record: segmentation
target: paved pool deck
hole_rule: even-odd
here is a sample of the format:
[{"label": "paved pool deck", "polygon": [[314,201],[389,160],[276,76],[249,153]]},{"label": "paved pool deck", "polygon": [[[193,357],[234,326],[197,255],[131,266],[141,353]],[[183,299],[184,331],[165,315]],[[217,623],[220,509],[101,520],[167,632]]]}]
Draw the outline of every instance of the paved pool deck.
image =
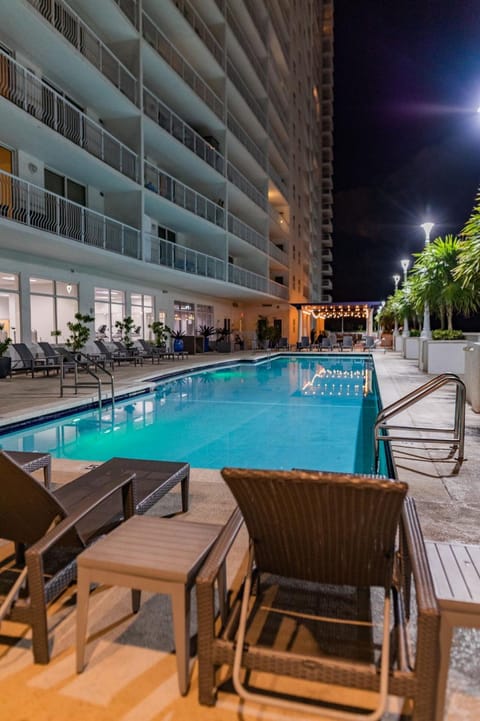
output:
[{"label": "paved pool deck", "polygon": [[[128,590],[104,589],[93,594],[91,604],[92,624],[89,631],[91,644],[87,649],[87,669],[79,677],[75,673],[75,616],[69,599],[63,599],[52,618],[53,655],[47,667],[32,665],[29,630],[17,624],[2,624],[0,640],[0,690],[4,716],[11,721],[84,721],[188,721],[235,721],[239,718],[274,721],[290,717],[266,706],[242,705],[234,693],[221,693],[216,708],[209,709],[198,705],[195,666],[190,693],[185,698],[179,697],[175,671],[175,659],[168,636],[169,621],[151,622],[167,613],[154,597],[146,598],[137,617],[130,613]],[[428,539],[479,543],[480,495],[480,416],[466,406],[465,460],[458,470],[444,450],[420,439],[394,447],[394,458],[399,478],[408,482],[417,505],[424,535]],[[59,381],[55,378],[18,376],[0,381],[0,427],[31,416],[78,405],[79,401],[95,399],[92,389],[80,389],[78,396],[59,397]],[[446,721],[477,721],[480,717],[480,632],[465,629],[457,632],[454,642],[448,692]],[[233,507],[233,501],[218,472],[204,469],[192,469],[191,508],[183,520],[225,521]],[[373,353],[383,405],[387,405],[425,383],[430,377],[418,369],[415,361],[404,360],[397,352]],[[160,364],[115,368],[116,394],[151,387],[153,379],[176,370],[248,357],[248,351],[229,354],[196,355],[187,360],[165,361]],[[417,405],[410,407],[399,419],[403,425],[449,427],[452,423],[455,391],[453,386],[446,386]],[[89,459],[76,462],[53,459],[53,481],[60,484],[84,472]],[[399,721],[402,710],[392,701],[384,721]],[[178,499],[172,491],[166,511],[177,512]],[[238,555],[242,556],[246,540],[244,536],[239,539]],[[312,717],[298,714],[297,719]]]}]

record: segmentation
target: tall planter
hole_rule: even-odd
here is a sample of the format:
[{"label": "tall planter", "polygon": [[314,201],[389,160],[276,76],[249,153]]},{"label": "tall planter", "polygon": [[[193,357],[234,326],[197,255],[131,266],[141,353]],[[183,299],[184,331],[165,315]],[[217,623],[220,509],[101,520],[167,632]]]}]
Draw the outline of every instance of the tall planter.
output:
[{"label": "tall planter", "polygon": [[8,356],[0,356],[0,379],[5,378],[11,374],[11,358]]}]

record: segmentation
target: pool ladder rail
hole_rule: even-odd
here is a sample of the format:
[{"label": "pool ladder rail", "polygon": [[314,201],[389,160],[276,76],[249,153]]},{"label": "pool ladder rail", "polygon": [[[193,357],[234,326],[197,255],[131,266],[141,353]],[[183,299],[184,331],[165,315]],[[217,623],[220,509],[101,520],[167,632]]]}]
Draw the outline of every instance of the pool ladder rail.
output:
[{"label": "pool ladder rail", "polygon": [[[375,458],[375,469],[378,473],[379,465],[379,455],[380,441],[410,442],[416,440],[422,440],[437,444],[447,444],[450,448],[448,459],[453,459],[457,453],[457,462],[453,473],[458,473],[464,457],[466,388],[462,380],[456,375],[452,373],[443,373],[431,379],[426,383],[384,408],[378,413],[374,428]],[[389,420],[433,393],[448,384],[454,384],[456,388],[454,419],[453,428],[435,428],[406,425],[390,425]],[[406,436],[403,431],[411,433]],[[435,436],[429,434],[440,434]]]},{"label": "pool ladder rail", "polygon": [[[60,396],[63,397],[65,388],[73,388],[76,396],[79,387],[88,387],[97,388],[98,394],[98,404],[100,411],[102,407],[102,386],[108,384],[110,388],[112,406],[115,402],[114,385],[114,375],[105,366],[106,361],[95,359],[81,351],[77,351],[71,354],[71,358],[61,357],[60,383]],[[79,372],[80,370],[92,378],[92,380],[79,380]],[[68,372],[73,372],[73,382],[65,382],[72,377]],[[100,374],[104,374],[104,379],[100,378]]]}]

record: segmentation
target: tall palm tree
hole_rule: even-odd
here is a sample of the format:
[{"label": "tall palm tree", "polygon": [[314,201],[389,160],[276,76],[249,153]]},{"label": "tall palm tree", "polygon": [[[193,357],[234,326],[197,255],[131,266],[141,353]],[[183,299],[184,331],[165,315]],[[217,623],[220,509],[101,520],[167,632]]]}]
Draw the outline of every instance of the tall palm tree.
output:
[{"label": "tall palm tree", "polygon": [[448,235],[443,238],[439,237],[425,247],[423,251],[418,254],[412,272],[414,283],[413,288],[417,301],[427,302],[432,309],[437,311],[440,316],[442,328],[446,317],[448,330],[453,330],[453,312],[457,311],[467,315],[478,307],[479,301],[471,286],[465,286],[454,276],[462,243],[458,237],[452,235]]},{"label": "tall palm tree", "polygon": [[478,293],[480,289],[480,193],[476,197],[476,202],[471,215],[464,228],[461,234],[462,243],[459,250],[457,267],[454,272],[455,278],[460,282],[463,287],[473,287]]}]

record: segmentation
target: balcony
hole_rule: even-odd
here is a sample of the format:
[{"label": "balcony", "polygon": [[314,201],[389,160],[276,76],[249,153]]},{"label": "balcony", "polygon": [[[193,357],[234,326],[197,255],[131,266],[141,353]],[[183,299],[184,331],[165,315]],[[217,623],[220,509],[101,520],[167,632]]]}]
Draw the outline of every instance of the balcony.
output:
[{"label": "balcony", "polygon": [[273,258],[282,264],[288,267],[288,254],[284,251],[277,247],[274,243],[270,242],[269,245],[269,254],[271,258]]},{"label": "balcony", "polygon": [[59,236],[74,240],[85,245],[98,248],[132,258],[141,259],[141,233],[136,229],[56,195],[0,170],[0,218],[4,218]]},{"label": "balcony", "polygon": [[115,0],[116,4],[119,6],[122,11],[134,26],[138,29],[138,9],[137,0]]},{"label": "balcony", "polygon": [[127,68],[69,6],[61,0],[27,0],[49,23],[112,83],[133,102],[137,103],[137,80]]},{"label": "balcony", "polygon": [[224,157],[217,151],[176,114],[172,111],[150,91],[144,87],[143,93],[144,113],[151,119],[199,157],[220,173],[224,175]]},{"label": "balcony", "polygon": [[264,86],[266,85],[266,64],[261,62],[254,51],[248,38],[245,32],[234,16],[230,9],[227,9],[227,22],[232,32],[248,58],[258,77]]},{"label": "balcony", "polygon": [[166,199],[171,202],[200,217],[223,228],[225,227],[225,214],[223,208],[207,198],[151,164],[145,161],[144,166],[144,182],[146,188]]},{"label": "balcony", "polygon": [[280,175],[276,169],[275,169],[271,163],[268,172],[271,179],[275,184],[280,192],[284,195],[285,198],[288,198],[288,189],[286,180],[282,177]]},{"label": "balcony", "polygon": [[288,300],[289,294],[288,287],[274,281],[269,280],[268,285],[268,290],[269,294],[281,299]]},{"label": "balcony", "polygon": [[265,277],[232,264],[228,264],[228,282],[268,294],[268,291],[269,280]]},{"label": "balcony", "polygon": [[214,57],[223,69],[224,64],[224,50],[209,29],[203,20],[188,0],[175,0],[175,5]]},{"label": "balcony", "polygon": [[267,116],[265,108],[261,104],[259,100],[255,97],[241,77],[239,73],[233,65],[231,61],[227,61],[227,73],[228,77],[242,96],[244,100],[263,128],[267,128]]},{"label": "balcony", "polygon": [[234,235],[240,238],[249,244],[262,251],[267,252],[267,238],[259,233],[247,224],[241,221],[235,216],[228,212],[228,231]]},{"label": "balcony", "polygon": [[250,136],[233,116],[231,113],[228,113],[227,120],[227,127],[250,153],[252,156],[265,171],[267,167],[267,157],[265,152],[252,140]]},{"label": "balcony", "polygon": [[225,281],[225,262],[215,257],[179,245],[150,234],[145,235],[146,245],[150,244],[150,253],[147,252],[145,260],[150,263],[159,265],[190,274]]},{"label": "balcony", "polygon": [[268,203],[266,195],[256,188],[232,163],[228,161],[227,168],[227,179],[237,187],[248,197],[255,203],[265,211]]},{"label": "balcony", "polygon": [[217,116],[223,120],[224,110],[224,104],[210,87],[183,57],[147,14],[143,12],[143,37],[165,61],[206,104]]},{"label": "balcony", "polygon": [[29,71],[0,50],[0,61],[4,70],[0,76],[0,95],[4,97],[61,135],[133,180],[138,181],[138,156],[101,126],[88,117]]},{"label": "balcony", "polygon": [[277,211],[274,207],[270,206],[269,211],[270,218],[281,227],[284,231],[288,233],[290,229],[289,223],[285,218],[283,214]]}]

